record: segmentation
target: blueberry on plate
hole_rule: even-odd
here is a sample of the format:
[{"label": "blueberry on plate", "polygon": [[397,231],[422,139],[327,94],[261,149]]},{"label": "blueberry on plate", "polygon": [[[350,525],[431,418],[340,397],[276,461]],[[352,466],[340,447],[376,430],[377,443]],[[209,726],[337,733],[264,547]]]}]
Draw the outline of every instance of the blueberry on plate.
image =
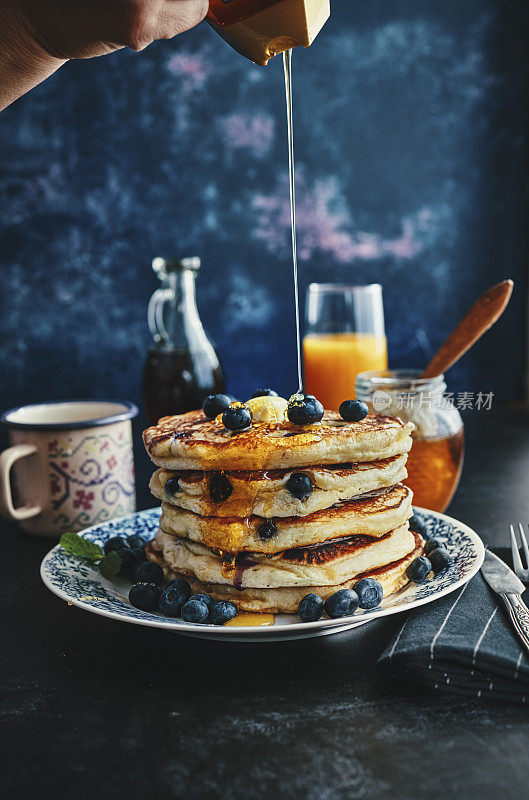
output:
[{"label": "blueberry on plate", "polygon": [[204,593],[200,593],[192,596],[194,600],[199,600],[204,603],[205,603],[208,608],[208,610],[211,610],[214,601],[213,600],[210,596]]},{"label": "blueberry on plate", "polygon": [[231,495],[233,491],[233,487],[227,476],[221,472],[214,472],[209,479],[208,486],[209,493],[211,500],[215,503],[219,503],[228,499]]},{"label": "blueberry on plate", "polygon": [[188,600],[191,595],[191,588],[189,583],[187,580],[180,578],[176,578],[169,582],[166,587],[167,588],[171,587],[172,591],[179,592],[182,598],[182,604]]},{"label": "blueberry on plate", "polygon": [[379,581],[373,578],[363,578],[354,584],[352,588],[356,593],[358,595],[360,608],[367,610],[372,609],[380,605],[383,598],[383,588]]},{"label": "blueberry on plate", "polygon": [[209,615],[209,623],[217,625],[222,625],[237,616],[237,607],[232,603],[228,601],[217,601],[212,604]]},{"label": "blueberry on plate", "polygon": [[144,548],[132,548],[132,551],[136,559],[136,563],[140,564],[139,563],[147,561],[147,557]]},{"label": "blueberry on plate", "polygon": [[346,421],[351,422],[358,422],[364,419],[368,415],[369,411],[368,407],[364,402],[356,400],[345,400],[340,404],[339,409],[340,416]]},{"label": "blueberry on plate", "polygon": [[137,557],[134,552],[134,551],[129,548],[125,547],[115,551],[119,557],[121,561],[121,566],[119,572],[120,575],[125,575],[131,572],[138,563]]},{"label": "blueberry on plate", "polygon": [[143,549],[145,545],[145,540],[138,534],[133,534],[127,537],[127,542],[128,546],[132,549],[137,549],[139,548]]},{"label": "blueberry on plate", "polygon": [[451,562],[451,558],[445,547],[438,547],[429,553],[429,558],[431,565],[433,571],[436,575],[449,566]]},{"label": "blueberry on plate", "polygon": [[182,606],[186,600],[180,590],[176,587],[169,585],[162,590],[159,600],[158,606],[160,611],[167,617],[176,617],[180,616]]},{"label": "blueberry on plate", "polygon": [[322,404],[312,395],[301,393],[296,393],[290,397],[287,409],[287,415],[290,422],[295,425],[302,426],[313,424],[321,421],[324,414],[324,409]]},{"label": "blueberry on plate", "polygon": [[252,413],[250,409],[245,403],[235,402],[228,406],[222,415],[222,422],[227,429],[235,432],[249,428],[252,423]]},{"label": "blueberry on plate", "polygon": [[406,575],[410,581],[417,583],[423,582],[431,571],[432,567],[430,560],[424,556],[419,556],[412,561],[410,565],[406,569]]},{"label": "blueberry on plate", "polygon": [[181,609],[181,616],[184,621],[188,622],[201,624],[207,622],[209,614],[208,605],[195,597],[192,597],[184,603]]},{"label": "blueberry on plate", "polygon": [[428,557],[436,548],[443,547],[443,543],[440,539],[436,538],[432,538],[427,540],[424,548],[424,554]]},{"label": "blueberry on plate", "polygon": [[151,583],[159,585],[162,585],[164,580],[164,574],[162,568],[156,562],[145,561],[147,562],[139,563],[135,568],[133,574],[134,581],[137,583]]},{"label": "blueberry on plate", "polygon": [[351,589],[342,589],[329,596],[324,604],[325,611],[330,618],[339,618],[345,616],[352,615],[357,609],[359,605],[359,598],[355,591]]},{"label": "blueberry on plate", "polygon": [[117,551],[121,549],[127,548],[129,546],[127,540],[122,537],[113,537],[107,541],[104,545],[104,553],[107,554],[113,551]]},{"label": "blueberry on plate", "polygon": [[268,396],[277,397],[278,393],[272,389],[268,388],[266,389],[258,389],[252,394],[250,400],[258,397],[263,397]]},{"label": "blueberry on plate", "polygon": [[165,494],[169,497],[173,497],[176,493],[180,491],[179,480],[175,477],[170,477],[166,482],[164,488]]},{"label": "blueberry on plate", "polygon": [[298,606],[298,615],[303,622],[312,622],[317,621],[322,617],[324,606],[323,600],[317,594],[311,593],[303,597]]},{"label": "blueberry on plate", "polygon": [[278,531],[275,523],[271,520],[266,520],[258,526],[257,531],[258,536],[262,541],[266,541],[276,536]]},{"label": "blueberry on plate", "polygon": [[189,598],[191,594],[191,589],[188,582],[183,579],[175,579],[165,586],[160,597],[159,606],[160,611],[166,616],[172,617],[176,617],[180,616],[182,606]]},{"label": "blueberry on plate", "polygon": [[313,491],[313,485],[309,476],[302,472],[291,473],[291,475],[286,483],[287,489],[293,497],[301,501],[306,501]]},{"label": "blueberry on plate", "polygon": [[224,411],[230,404],[233,400],[233,398],[225,394],[212,394],[205,399],[203,403],[202,409],[207,418],[213,419]]},{"label": "blueberry on plate", "polygon": [[129,592],[129,601],[134,607],[144,611],[152,611],[157,609],[161,592],[160,587],[154,584],[148,583],[136,583],[131,588]]},{"label": "blueberry on plate", "polygon": [[426,533],[426,527],[424,519],[418,514],[415,514],[410,518],[409,523],[410,529],[415,532],[419,533],[425,538],[427,538]]}]

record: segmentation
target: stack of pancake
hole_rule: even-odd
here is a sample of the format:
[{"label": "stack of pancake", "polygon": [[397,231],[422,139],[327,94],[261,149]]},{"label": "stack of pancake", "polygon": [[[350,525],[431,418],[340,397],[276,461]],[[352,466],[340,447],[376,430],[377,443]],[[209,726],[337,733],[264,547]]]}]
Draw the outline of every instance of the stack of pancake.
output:
[{"label": "stack of pancake", "polygon": [[369,416],[359,422],[346,422],[336,413],[326,411],[321,423],[299,428],[287,421],[254,421],[249,429],[234,434],[223,426],[220,416],[213,420],[200,411],[164,418],[143,433],[147,451],[158,468],[150,481],[151,492],[163,502],[159,529],[147,556],[161,564],[167,577],[186,577],[194,592],[204,592],[218,600],[231,600],[240,610],[293,613],[302,597],[313,591],[325,599],[339,589],[351,587],[360,577],[376,576],[388,596],[406,583],[405,569],[422,550],[423,540],[409,530],[408,521],[412,514],[412,492],[400,482],[407,477],[406,466],[413,424],[383,416]]}]

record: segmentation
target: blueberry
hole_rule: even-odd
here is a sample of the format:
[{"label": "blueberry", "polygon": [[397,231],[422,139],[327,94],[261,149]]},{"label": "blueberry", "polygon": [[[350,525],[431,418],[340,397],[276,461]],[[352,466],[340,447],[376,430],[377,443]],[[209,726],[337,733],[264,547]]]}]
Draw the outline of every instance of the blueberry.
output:
[{"label": "blueberry", "polygon": [[447,550],[443,547],[439,547],[430,552],[429,558],[433,572],[436,574],[440,573],[443,570],[451,563],[451,558]]},{"label": "blueberry", "polygon": [[264,541],[268,540],[277,535],[277,528],[272,520],[266,520],[258,526],[257,531],[258,538]]},{"label": "blueberry", "polygon": [[438,548],[443,546],[443,542],[439,539],[435,538],[427,539],[424,549],[424,554],[428,556],[433,551]]},{"label": "blueberry", "polygon": [[420,556],[413,560],[406,570],[406,575],[410,581],[417,583],[423,582],[431,571],[432,567],[430,560],[424,556]]},{"label": "blueberry", "polygon": [[222,422],[227,429],[233,431],[239,431],[250,427],[252,422],[252,412],[248,406],[240,402],[236,402],[231,404],[222,414]]},{"label": "blueberry", "polygon": [[213,605],[213,599],[208,595],[204,593],[200,593],[198,594],[193,595],[193,599],[195,600],[199,600],[204,603],[208,608],[210,611]]},{"label": "blueberry", "polygon": [[311,593],[303,597],[298,606],[298,616],[305,622],[313,622],[319,620],[322,616],[324,605],[323,600],[318,595]]},{"label": "blueberry", "polygon": [[119,557],[121,561],[121,566],[119,572],[120,575],[125,575],[131,572],[133,568],[137,565],[138,561],[134,551],[129,548],[122,548],[115,551]]},{"label": "blueberry", "polygon": [[177,477],[172,477],[167,480],[165,484],[164,490],[166,495],[172,498],[176,493],[180,491],[179,481]]},{"label": "blueberry", "polygon": [[293,472],[286,483],[286,487],[292,496],[299,500],[304,501],[310,496],[313,490],[313,485],[309,476],[302,472],[295,473]]},{"label": "blueberry", "polygon": [[425,522],[423,518],[417,514],[414,514],[409,521],[410,529],[422,535],[426,538],[426,527]]},{"label": "blueberry", "polygon": [[329,596],[324,604],[325,611],[330,618],[336,618],[351,615],[356,611],[359,605],[359,598],[355,591],[351,589],[342,589]]},{"label": "blueberry", "polygon": [[324,409],[321,403],[312,395],[302,393],[298,393],[291,396],[288,403],[287,414],[289,421],[295,425],[302,426],[317,423],[322,419],[324,413]]},{"label": "blueberry", "polygon": [[367,610],[377,607],[383,599],[383,588],[379,581],[373,578],[364,578],[355,583],[352,588],[358,595],[360,608]]},{"label": "blueberry", "polygon": [[217,625],[222,625],[234,618],[237,614],[237,607],[232,603],[228,601],[218,601],[213,603],[209,615],[209,623]]},{"label": "blueberry", "polygon": [[164,574],[162,568],[156,562],[145,561],[147,562],[139,563],[135,568],[133,574],[134,581],[137,583],[150,583],[162,585],[164,580]]},{"label": "blueberry", "polygon": [[232,401],[230,396],[223,394],[212,394],[205,399],[203,403],[202,409],[207,418],[213,419],[224,411],[229,406]]},{"label": "blueberry", "polygon": [[147,557],[144,548],[133,548],[132,551],[136,559],[136,563],[139,564],[139,563],[147,561]]},{"label": "blueberry", "polygon": [[265,389],[258,389],[251,395],[251,399],[268,396],[277,397],[278,393],[272,389],[269,388]]},{"label": "blueberry", "polygon": [[191,589],[190,585],[187,580],[178,578],[174,579],[168,583],[166,588],[171,588],[175,592],[179,592],[182,598],[182,604],[188,600],[191,595]]},{"label": "blueberry", "polygon": [[122,537],[113,537],[107,541],[104,545],[104,549],[105,555],[113,551],[117,551],[124,548],[128,548],[128,544],[127,540]]},{"label": "blueberry", "polygon": [[131,588],[129,592],[129,601],[133,607],[146,611],[151,611],[157,609],[161,592],[160,587],[154,584],[148,583],[136,583]]},{"label": "blueberry", "polygon": [[192,597],[183,604],[181,611],[181,616],[184,621],[194,623],[204,623],[207,621],[209,614],[208,606],[200,600],[198,600],[194,597]]},{"label": "blueberry", "polygon": [[172,617],[176,617],[180,616],[181,609],[186,599],[178,587],[168,585],[163,590],[159,599],[159,609],[165,616]]},{"label": "blueberry", "polygon": [[228,499],[231,495],[233,491],[233,488],[231,483],[227,476],[221,472],[214,472],[209,479],[208,486],[210,498],[215,503],[219,503]]},{"label": "blueberry", "polygon": [[345,400],[340,404],[339,411],[340,415],[345,421],[352,422],[358,422],[364,419],[368,414],[368,407],[364,402],[356,400]]},{"label": "blueberry", "polygon": [[127,545],[132,549],[142,548],[145,546],[145,542],[143,538],[138,534],[132,534],[127,537]]}]

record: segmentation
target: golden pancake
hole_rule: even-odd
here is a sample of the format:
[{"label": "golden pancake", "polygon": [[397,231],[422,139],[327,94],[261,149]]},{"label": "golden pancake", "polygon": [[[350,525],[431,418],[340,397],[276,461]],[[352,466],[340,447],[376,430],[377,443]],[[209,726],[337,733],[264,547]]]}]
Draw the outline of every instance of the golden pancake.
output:
[{"label": "golden pancake", "polygon": [[[300,600],[308,593],[314,593],[325,599],[340,589],[349,588],[359,579],[365,577],[374,577],[381,583],[386,597],[404,587],[408,582],[405,572],[408,565],[423,552],[424,541],[419,534],[414,533],[415,549],[402,559],[366,573],[356,575],[352,580],[347,581],[340,585],[280,588],[268,589],[264,588],[239,590],[232,586],[202,582],[192,576],[186,576],[194,593],[206,593],[216,600],[227,600],[233,602],[240,611],[249,611],[267,613],[296,613]],[[160,563],[168,580],[181,576],[173,571],[160,553],[150,545],[147,549],[148,559]]]},{"label": "golden pancake", "polygon": [[234,560],[223,559],[219,553],[191,540],[173,537],[160,530],[154,539],[154,547],[160,550],[171,571],[186,576],[190,575],[205,583],[233,585],[236,589],[253,588],[283,588],[297,586],[309,587],[341,584],[354,578],[357,574],[369,571],[399,560],[415,549],[414,537],[406,523],[381,537],[354,536],[311,547],[296,548],[269,556],[261,553],[239,553]]},{"label": "golden pancake", "polygon": [[[308,497],[302,500],[293,496],[286,484],[293,473],[301,470],[264,470],[221,472],[210,472],[190,470],[174,471],[159,469],[153,475],[150,482],[150,488],[154,496],[170,504],[203,516],[244,517],[255,515],[263,517],[277,517],[304,516],[329,507],[340,501],[357,497],[399,483],[407,477],[406,462],[407,455],[403,454],[379,461],[350,464],[304,467],[301,471],[310,479],[312,490]],[[178,491],[169,493],[164,490],[167,481],[174,478],[178,481]]]},{"label": "golden pancake", "polygon": [[143,434],[145,445],[151,458],[157,466],[167,469],[212,470],[246,470],[281,469],[314,465],[372,461],[388,458],[408,452],[411,447],[412,423],[404,423],[398,419],[381,416],[369,416],[359,422],[351,423],[343,421],[338,413],[326,411],[321,423],[303,427],[296,426],[287,421],[277,422],[253,422],[251,427],[235,434],[225,429],[219,418],[210,421],[201,410],[172,417],[162,418],[157,425],[149,428]]},{"label": "golden pancake", "polygon": [[259,529],[265,519],[255,516],[245,518],[229,517],[204,517],[162,502],[161,530],[177,537],[189,539],[203,544],[208,547],[231,552],[251,551],[271,554],[295,547],[312,545],[355,534],[380,536],[401,525],[412,516],[412,491],[400,484],[377,496],[341,502],[335,506],[301,517],[274,517],[275,533],[269,538],[260,538]]}]

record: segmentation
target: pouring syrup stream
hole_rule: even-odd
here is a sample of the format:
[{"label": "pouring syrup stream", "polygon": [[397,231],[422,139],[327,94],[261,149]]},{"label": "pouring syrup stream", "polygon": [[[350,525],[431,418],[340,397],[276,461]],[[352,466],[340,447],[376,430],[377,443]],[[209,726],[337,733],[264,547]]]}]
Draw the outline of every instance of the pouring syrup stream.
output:
[{"label": "pouring syrup stream", "polygon": [[294,147],[293,116],[292,83],[292,49],[283,52],[285,83],[288,135],[289,163],[290,201],[292,239],[293,269],[294,292],[296,327],[297,349],[298,391],[303,391],[301,355],[300,319],[299,302],[298,273],[297,248],[296,221],[295,174]]}]

